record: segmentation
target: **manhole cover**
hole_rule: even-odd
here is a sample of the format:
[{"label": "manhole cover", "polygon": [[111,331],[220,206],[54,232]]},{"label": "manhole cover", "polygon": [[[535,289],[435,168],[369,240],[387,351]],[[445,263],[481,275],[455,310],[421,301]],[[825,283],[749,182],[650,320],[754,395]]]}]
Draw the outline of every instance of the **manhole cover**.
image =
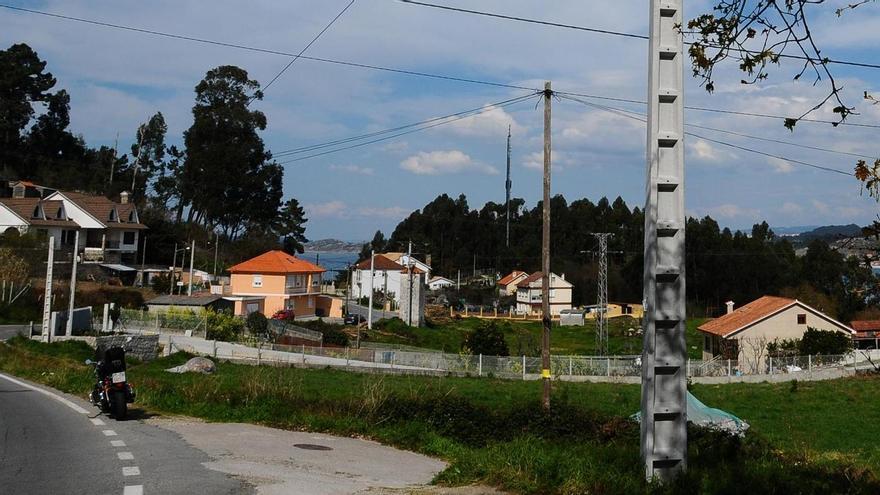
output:
[{"label": "manhole cover", "polygon": [[311,444],[294,444],[294,447],[307,450],[323,451],[327,451],[334,450],[330,447],[321,445]]}]

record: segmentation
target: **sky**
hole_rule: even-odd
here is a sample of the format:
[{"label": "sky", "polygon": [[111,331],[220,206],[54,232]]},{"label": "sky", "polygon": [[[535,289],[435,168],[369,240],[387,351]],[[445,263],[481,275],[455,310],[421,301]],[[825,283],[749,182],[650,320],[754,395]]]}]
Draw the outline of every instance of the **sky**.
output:
[{"label": "sky", "polygon": [[[512,132],[512,194],[533,207],[541,196],[542,107],[533,99],[505,107],[491,105],[529,93],[523,90],[418,77],[299,59],[266,91],[264,99],[253,104],[267,115],[268,127],[262,134],[268,148],[276,153],[488,106],[476,116],[369,145],[285,164],[284,193],[306,206],[308,238],[369,239],[378,228],[388,236],[399,221],[440,194],[466,195],[472,209],[488,201],[503,202],[507,130]],[[647,41],[436,10],[389,0],[359,0],[309,48],[305,55],[538,88],[548,79],[556,90],[639,100],[647,98]],[[71,97],[71,128],[92,146],[113,145],[118,135],[120,149],[129,149],[138,125],[160,110],[166,118],[169,144],[179,144],[192,121],[193,89],[209,69],[222,65],[238,65],[264,85],[290,61],[291,57],[150,36],[0,8],[0,47],[24,41],[36,50]],[[711,215],[723,226],[742,229],[764,220],[774,226],[868,223],[877,218],[878,204],[861,191],[855,178],[733,148],[695,137],[686,138],[686,208],[689,215]],[[299,52],[349,1],[233,1],[5,0],[10,5],[99,21],[293,53]],[[644,204],[646,127],[636,120],[564,99],[553,101],[553,192],[570,200],[621,197],[632,207]],[[792,80],[800,66],[785,60],[759,85],[744,85],[733,61],[716,68],[716,92],[708,94],[685,68],[685,105],[795,116],[822,100],[828,90],[827,81]],[[436,0],[443,4],[644,35],[648,30],[648,0],[486,0],[479,2]],[[801,122],[792,134],[778,120],[686,110],[685,123],[872,157],[878,155],[878,129]],[[869,4],[839,18],[833,10],[847,2],[832,0],[813,10],[813,34],[826,57],[876,64],[875,34],[880,28],[880,5]],[[703,136],[774,155],[850,172],[858,158],[701,129],[689,129]],[[847,103],[860,111],[850,122],[880,124],[880,107],[862,100],[863,91],[880,91],[880,69],[832,66]],[[711,10],[711,1],[687,0],[687,19]],[[633,112],[645,112],[644,105],[595,101]],[[819,119],[834,119],[830,104],[810,116]]]}]

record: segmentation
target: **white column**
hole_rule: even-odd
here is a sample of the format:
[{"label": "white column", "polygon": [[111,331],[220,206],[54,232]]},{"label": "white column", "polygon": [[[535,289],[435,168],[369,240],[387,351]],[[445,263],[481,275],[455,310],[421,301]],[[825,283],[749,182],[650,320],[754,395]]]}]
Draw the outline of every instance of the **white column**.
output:
[{"label": "white column", "polygon": [[75,307],[75,293],[77,272],[78,252],[80,231],[76,229],[75,236],[75,240],[72,263],[72,270],[70,286],[70,291],[68,311],[68,316],[66,324],[65,335],[68,336],[72,336],[73,322],[73,315]]}]

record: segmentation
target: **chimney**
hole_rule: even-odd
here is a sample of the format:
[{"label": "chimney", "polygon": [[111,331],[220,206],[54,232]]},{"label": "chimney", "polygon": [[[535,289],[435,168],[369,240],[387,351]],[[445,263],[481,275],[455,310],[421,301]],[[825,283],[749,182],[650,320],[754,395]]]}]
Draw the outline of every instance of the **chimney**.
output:
[{"label": "chimney", "polygon": [[127,204],[129,203],[130,193],[126,191],[122,191],[120,194],[120,203],[123,204]]},{"label": "chimney", "polygon": [[727,301],[726,304],[727,309],[726,314],[731,314],[734,310],[734,304],[736,304],[732,301]]},{"label": "chimney", "polygon": [[564,280],[565,280],[565,273],[562,273],[561,275],[561,279]]}]

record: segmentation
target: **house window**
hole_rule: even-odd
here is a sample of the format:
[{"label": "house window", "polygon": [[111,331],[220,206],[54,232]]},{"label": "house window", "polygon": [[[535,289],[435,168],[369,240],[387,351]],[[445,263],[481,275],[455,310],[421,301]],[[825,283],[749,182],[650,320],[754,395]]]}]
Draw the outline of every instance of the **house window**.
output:
[{"label": "house window", "polygon": [[116,211],[115,209],[111,209],[108,217],[109,221],[114,222],[117,220],[117,216]]},{"label": "house window", "polygon": [[129,245],[133,245],[135,242],[135,233],[133,232],[123,232],[123,244]]},{"label": "house window", "polygon": [[806,314],[798,314],[797,317],[797,324],[801,325],[805,325],[806,323]]},{"label": "house window", "polygon": [[56,214],[56,219],[58,219],[63,220],[64,218],[63,208],[59,207]]},{"label": "house window", "polygon": [[260,288],[263,286],[262,275],[253,275],[252,280],[252,287],[256,288]]},{"label": "house window", "polygon": [[40,211],[40,207],[38,206],[36,206],[33,212],[32,217],[33,218],[41,218]]},{"label": "house window", "polygon": [[135,217],[135,212],[133,211],[132,210],[129,214],[128,218],[128,222],[133,223],[135,223],[136,222]]}]

